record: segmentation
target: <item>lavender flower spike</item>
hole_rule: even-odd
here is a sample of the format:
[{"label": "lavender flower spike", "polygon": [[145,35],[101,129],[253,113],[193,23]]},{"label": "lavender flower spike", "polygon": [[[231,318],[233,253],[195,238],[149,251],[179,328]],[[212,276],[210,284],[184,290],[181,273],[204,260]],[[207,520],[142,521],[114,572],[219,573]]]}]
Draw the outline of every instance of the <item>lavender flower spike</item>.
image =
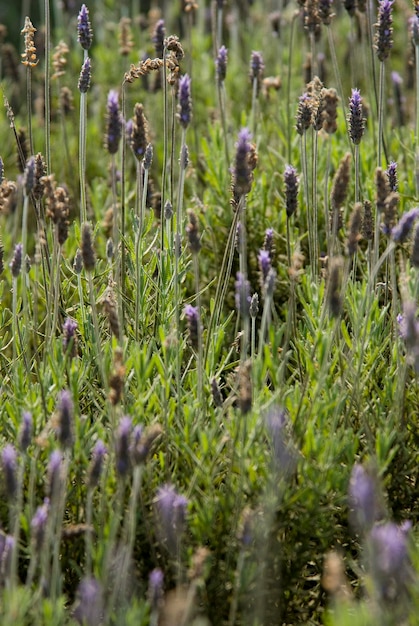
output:
[{"label": "lavender flower spike", "polygon": [[119,107],[119,101],[118,92],[115,90],[110,90],[107,101],[107,129],[105,139],[106,146],[110,154],[114,154],[118,151],[119,143],[122,133],[122,122]]},{"label": "lavender flower spike", "polygon": [[189,125],[191,120],[192,114],[191,86],[191,80],[187,73],[181,77],[179,81],[178,106],[178,118],[181,125],[185,130]]},{"label": "lavender flower spike", "polygon": [[405,589],[409,578],[410,565],[408,551],[408,538],[409,524],[398,526],[391,522],[375,525],[370,534],[371,558],[371,566],[374,581],[382,598],[393,601],[397,598],[402,590]]},{"label": "lavender flower spike", "polygon": [[17,489],[17,454],[14,446],[10,444],[7,444],[3,449],[1,458],[4,477],[4,485],[7,496],[11,501],[15,497]]},{"label": "lavender flower spike", "polygon": [[377,29],[375,36],[375,48],[377,52],[378,59],[382,62],[388,57],[393,44],[392,36],[393,32],[393,26],[392,28],[393,19],[392,15],[393,3],[394,0],[380,0],[378,7],[378,20],[376,25]]},{"label": "lavender flower spike", "polygon": [[397,167],[397,162],[391,161],[385,173],[386,173],[388,180],[389,187],[391,191],[396,192],[398,191]]},{"label": "lavender flower spike", "polygon": [[159,488],[157,493],[156,504],[158,514],[161,527],[162,537],[167,544],[168,549],[174,554],[184,531],[187,503],[187,499],[183,496],[177,493],[175,489],[172,485],[167,484]]},{"label": "lavender flower spike", "polygon": [[93,34],[89,17],[89,11],[85,4],[83,4],[80,10],[78,17],[78,24],[77,29],[78,37],[78,41],[84,50],[88,50],[92,43]]},{"label": "lavender flower spike", "polygon": [[353,467],[350,479],[348,500],[349,498],[350,515],[354,525],[357,529],[364,531],[370,529],[377,518],[378,506],[376,482],[373,477],[361,464],[356,463]]},{"label": "lavender flower spike", "polygon": [[123,416],[120,421],[116,441],[116,466],[117,472],[120,477],[125,477],[130,469],[130,438],[132,430],[132,422],[130,416]]},{"label": "lavender flower spike", "polygon": [[102,588],[99,582],[92,577],[82,579],[77,590],[77,603],[73,611],[72,616],[78,623],[87,626],[98,626],[103,623],[104,596]]},{"label": "lavender flower spike", "polygon": [[25,452],[29,446],[31,442],[33,426],[33,421],[31,412],[24,411],[22,417],[22,422],[21,427],[19,433],[19,445],[22,452]]},{"label": "lavender flower spike", "polygon": [[215,63],[216,65],[216,70],[217,80],[219,84],[223,83],[225,81],[227,69],[228,52],[227,48],[223,45],[219,49]]},{"label": "lavender flower spike", "polygon": [[285,193],[286,203],[286,214],[289,219],[295,212],[297,208],[298,204],[298,181],[297,172],[295,168],[291,165],[287,165],[284,172]]},{"label": "lavender flower spike", "polygon": [[392,229],[391,234],[393,240],[397,243],[404,243],[408,237],[415,221],[415,220],[419,218],[419,208],[414,208],[409,211],[403,214],[398,224]]},{"label": "lavender flower spike", "polygon": [[198,341],[200,329],[199,314],[198,307],[195,307],[189,304],[184,307],[184,312],[187,323],[189,335],[189,340],[191,344],[194,348],[198,348]]},{"label": "lavender flower spike", "polygon": [[261,249],[258,254],[258,262],[262,277],[262,284],[264,284],[271,268],[272,264],[270,254],[267,250]]},{"label": "lavender flower spike", "polygon": [[46,527],[48,518],[49,506],[49,499],[45,497],[44,503],[38,507],[31,521],[31,533],[32,541],[34,545],[37,552],[41,550],[44,540]]},{"label": "lavender flower spike", "polygon": [[252,182],[252,172],[249,160],[251,150],[251,146],[250,142],[251,138],[251,134],[248,129],[244,127],[240,131],[238,135],[238,140],[236,144],[236,150],[235,163],[233,173],[233,190],[235,198],[239,200],[241,196],[245,195],[250,191]]},{"label": "lavender flower spike", "polygon": [[88,484],[89,488],[94,488],[98,484],[103,467],[104,458],[106,454],[107,450],[105,445],[102,440],[98,440],[95,445],[93,449],[91,462],[89,470]]},{"label": "lavender flower spike", "polygon": [[10,267],[13,278],[17,278],[21,272],[22,262],[22,255],[23,247],[21,243],[15,245],[13,258],[10,264]]},{"label": "lavender flower spike", "polygon": [[236,291],[235,299],[236,301],[236,307],[239,313],[244,317],[249,315],[250,304],[251,302],[250,289],[250,285],[248,281],[244,277],[242,273],[238,272],[237,275],[237,279],[235,283]]},{"label": "lavender flower spike", "polygon": [[350,138],[355,145],[359,144],[364,133],[364,123],[362,103],[362,98],[358,89],[352,89],[352,94],[349,101],[349,134]]},{"label": "lavender flower spike", "polygon": [[78,84],[78,88],[81,93],[87,93],[90,86],[91,76],[91,62],[89,57],[86,57],[83,63],[79,78]]},{"label": "lavender flower spike", "polygon": [[74,439],[73,431],[74,409],[71,393],[67,390],[63,390],[59,395],[58,402],[58,425],[57,434],[59,442],[63,448],[69,448],[73,445]]}]

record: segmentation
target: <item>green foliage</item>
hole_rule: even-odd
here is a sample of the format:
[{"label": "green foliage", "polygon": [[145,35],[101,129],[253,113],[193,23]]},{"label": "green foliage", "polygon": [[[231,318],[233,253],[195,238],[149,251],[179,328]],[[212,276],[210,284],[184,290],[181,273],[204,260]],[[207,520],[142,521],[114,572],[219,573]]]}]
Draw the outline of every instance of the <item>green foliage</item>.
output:
[{"label": "green foliage", "polygon": [[[417,622],[418,423],[417,358],[419,335],[417,318],[410,319],[410,337],[398,318],[410,300],[417,309],[418,278],[409,238],[397,246],[380,222],[392,226],[415,204],[418,139],[411,114],[417,106],[413,75],[404,77],[402,125],[390,70],[404,71],[407,8],[394,6],[394,49],[386,62],[384,100],[377,99],[379,64],[374,55],[365,13],[352,17],[339,5],[331,25],[310,36],[300,3],[286,3],[279,19],[273,3],[214,2],[184,11],[173,3],[155,3],[165,21],[166,36],[179,34],[184,56],[176,58],[168,46],[167,83],[162,68],[149,70],[138,59],[157,57],[151,37],[158,13],[109,0],[89,6],[93,30],[91,87],[86,95],[87,116],[81,115],[77,85],[84,54],[77,41],[77,16],[56,2],[53,27],[46,40],[52,51],[61,38],[69,47],[61,74],[51,79],[51,125],[44,123],[44,58],[34,67],[15,70],[5,62],[4,47],[21,29],[16,12],[2,47],[1,86],[6,100],[0,130],[5,179],[0,188],[0,223],[4,265],[0,278],[0,440],[3,495],[0,507],[0,622],[6,625],[122,624],[237,625],[298,624],[361,625]],[[355,463],[369,469],[382,505],[371,524],[411,521],[409,559],[383,583],[372,555],[370,527],[356,528],[348,492]],[[300,137],[295,127],[299,97],[308,90],[302,68],[310,52],[312,65],[303,71],[313,78],[325,56],[325,88],[335,87],[340,98],[334,134],[309,129]],[[16,137],[25,128],[36,153],[44,153],[48,131],[51,144],[50,191],[27,198],[17,158]],[[154,156],[146,178],[125,131],[136,101],[143,105]],[[398,164],[399,194],[395,213],[376,210],[376,166],[386,167],[393,158]],[[351,87],[360,87],[367,123],[357,159],[346,128]],[[117,89],[124,139],[114,156],[106,150],[108,92]],[[378,245],[348,227],[357,192],[362,203],[371,201]],[[178,121],[177,77],[191,75],[192,122],[185,130]],[[331,205],[333,179],[345,154],[351,153],[350,178],[340,207]],[[287,164],[297,168],[299,183],[297,212],[287,218],[284,171]],[[85,202],[80,183],[84,178],[95,259],[90,267],[79,216]],[[240,271],[258,297],[258,312],[246,315],[246,299],[234,284]],[[30,266],[13,277],[10,266],[16,244],[25,239]],[[227,77],[222,86],[217,81],[215,55],[221,42],[228,48]],[[262,51],[266,80],[252,83],[249,64],[252,51]],[[125,55],[120,51],[120,18],[130,15],[132,46]],[[260,253],[272,228],[269,267],[275,272],[264,277]],[[33,429],[28,446],[22,446],[23,413],[32,414]],[[62,114],[62,87],[73,93],[73,109]],[[241,159],[238,151],[244,126],[253,133]],[[158,568],[164,575],[163,589],[154,589],[149,576]],[[17,450],[11,485],[7,443]],[[61,391],[68,390],[72,407],[64,413]],[[383,122],[383,150],[377,150],[379,119]],[[25,199],[31,208],[27,225],[21,222]],[[69,341],[65,328],[69,318],[77,325]],[[102,441],[101,472],[93,473]],[[131,64],[143,75],[127,80]],[[251,191],[236,191],[243,176]],[[81,249],[86,267],[75,267]],[[41,528],[35,524],[42,512],[48,512]],[[356,254],[349,255],[347,241],[355,242]],[[403,600],[387,601],[395,589]],[[187,145],[188,163],[180,158]]]}]

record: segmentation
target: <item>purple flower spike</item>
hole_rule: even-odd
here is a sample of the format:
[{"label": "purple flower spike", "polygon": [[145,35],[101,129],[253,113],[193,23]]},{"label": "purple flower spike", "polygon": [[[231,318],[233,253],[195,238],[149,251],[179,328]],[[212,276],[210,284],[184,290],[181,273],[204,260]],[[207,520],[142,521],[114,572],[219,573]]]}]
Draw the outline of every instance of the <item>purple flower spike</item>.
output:
[{"label": "purple flower spike", "polygon": [[57,435],[60,445],[64,448],[69,448],[73,445],[74,439],[73,431],[74,411],[74,407],[71,394],[68,390],[64,390],[59,394],[57,412],[58,410],[58,422]]},{"label": "purple flower spike", "polygon": [[107,451],[106,447],[102,440],[98,440],[93,448],[91,464],[90,465],[88,483],[89,488],[94,488],[98,483],[102,472],[104,459]]},{"label": "purple flower spike", "polygon": [[33,426],[32,414],[25,411],[22,416],[22,422],[19,435],[19,443],[21,451],[25,452],[29,446],[31,442]]},{"label": "purple flower spike", "polygon": [[130,439],[132,431],[132,422],[130,417],[126,416],[121,418],[118,430],[116,442],[116,466],[117,472],[120,477],[125,477],[129,471],[131,465],[130,460]]},{"label": "purple flower spike", "polygon": [[250,191],[252,182],[252,171],[249,160],[251,149],[250,141],[252,136],[249,130],[245,127],[238,132],[238,140],[236,144],[236,148],[235,163],[233,171],[233,190],[235,198],[238,202],[241,196],[245,195]]},{"label": "purple flower spike", "polygon": [[249,281],[245,279],[242,273],[238,272],[237,275],[237,279],[235,283],[236,291],[235,295],[236,305],[237,311],[244,317],[248,317],[251,301],[250,290],[250,286]]},{"label": "purple flower spike", "polygon": [[185,130],[189,125],[191,120],[192,114],[191,86],[191,80],[187,73],[181,77],[179,81],[178,106],[178,118],[181,125]]},{"label": "purple flower spike", "polygon": [[164,576],[162,570],[157,568],[150,573],[149,578],[148,598],[152,609],[152,611],[158,611],[160,607],[161,603],[163,599],[163,588]]},{"label": "purple flower spike", "polygon": [[218,83],[220,84],[224,82],[226,77],[227,68],[228,54],[228,50],[224,45],[220,47],[216,60],[216,72]]},{"label": "purple flower spike", "polygon": [[349,488],[349,504],[354,525],[358,529],[364,531],[370,529],[377,519],[378,507],[377,488],[376,481],[366,470],[362,465],[357,463],[353,467],[350,479]]},{"label": "purple flower spike", "polygon": [[391,161],[385,173],[386,173],[388,180],[389,187],[391,191],[396,192],[398,191],[397,165],[397,163],[393,161]]},{"label": "purple flower spike", "polygon": [[10,264],[10,267],[13,278],[17,278],[21,272],[22,262],[23,247],[21,243],[15,245],[13,258]]},{"label": "purple flower spike", "polygon": [[380,61],[384,61],[388,57],[393,44],[392,36],[393,32],[392,22],[393,23],[392,11],[393,7],[393,0],[380,0],[378,7],[378,20],[376,25],[375,46],[378,58]]},{"label": "purple flower spike", "polygon": [[159,488],[156,499],[156,506],[161,528],[162,538],[165,541],[170,552],[175,553],[184,531],[186,512],[188,501],[184,496],[178,494],[172,485],[167,484]]},{"label": "purple flower spike", "polygon": [[39,506],[36,511],[34,516],[31,521],[31,533],[32,541],[38,553],[41,549],[44,541],[46,528],[48,519],[49,507],[49,499],[45,498],[43,505]]},{"label": "purple flower spike", "polygon": [[63,324],[63,349],[66,354],[68,352],[70,358],[77,356],[77,337],[76,333],[77,329],[77,322],[71,318],[67,317]]},{"label": "purple flower spike", "polygon": [[80,10],[78,17],[78,24],[77,28],[78,36],[78,41],[84,50],[88,50],[92,43],[93,34],[89,17],[89,11],[84,3]]},{"label": "purple flower spike", "polygon": [[86,57],[83,63],[79,78],[78,84],[78,88],[81,93],[87,93],[90,86],[91,76],[91,62],[89,57]]},{"label": "purple flower spike", "polygon": [[10,444],[6,444],[2,452],[2,465],[4,477],[4,484],[7,497],[11,500],[13,500],[17,491],[17,454],[14,446]]},{"label": "purple flower spike", "polygon": [[298,204],[298,178],[296,169],[292,165],[287,165],[284,172],[285,195],[286,203],[286,214],[289,219],[295,212],[297,208]]},{"label": "purple flower spike", "polygon": [[48,467],[48,474],[49,496],[52,499],[58,497],[61,486],[62,478],[62,455],[58,450],[54,450],[50,456]]},{"label": "purple flower spike", "polygon": [[419,321],[416,316],[417,307],[413,301],[408,301],[404,303],[402,316],[398,317],[400,334],[405,343],[407,352],[407,361],[414,366],[416,373],[419,373]]},{"label": "purple flower spike", "polygon": [[349,101],[349,134],[350,138],[355,145],[359,144],[364,133],[364,123],[362,101],[359,89],[352,89],[352,94]]},{"label": "purple flower spike", "polygon": [[189,340],[191,344],[194,348],[197,348],[200,330],[199,312],[198,307],[195,307],[189,304],[184,307],[184,313],[187,323],[189,335]]},{"label": "purple flower spike", "polygon": [[401,527],[391,522],[379,525],[375,525],[371,531],[370,536],[371,558],[371,565],[374,581],[381,596],[388,600],[395,600],[398,596],[401,590],[407,586],[410,567],[408,551],[408,526]]},{"label": "purple flower spike", "polygon": [[118,150],[122,132],[122,122],[119,107],[119,98],[117,90],[111,90],[108,95],[107,106],[107,129],[105,139],[106,146],[110,154],[115,154]]},{"label": "purple flower spike", "polygon": [[295,451],[288,430],[288,419],[286,411],[278,405],[269,410],[266,416],[266,427],[272,443],[273,459],[274,465],[284,476],[288,476],[293,470],[297,460]]},{"label": "purple flower spike", "polygon": [[163,58],[164,46],[164,41],[166,34],[165,23],[163,19],[157,21],[152,38],[152,42],[154,46],[157,58]]},{"label": "purple flower spike", "polygon": [[391,234],[393,240],[397,243],[404,243],[408,237],[415,221],[415,220],[419,218],[419,208],[414,208],[409,211],[403,214],[398,224],[392,229]]},{"label": "purple flower spike", "polygon": [[94,577],[82,579],[77,590],[77,603],[73,611],[73,618],[80,624],[87,626],[98,626],[103,623],[103,616],[104,604],[103,591],[101,585]]},{"label": "purple flower spike", "polygon": [[267,277],[272,266],[270,254],[267,250],[261,249],[258,254],[258,260],[259,266],[262,276],[262,281],[264,285]]}]

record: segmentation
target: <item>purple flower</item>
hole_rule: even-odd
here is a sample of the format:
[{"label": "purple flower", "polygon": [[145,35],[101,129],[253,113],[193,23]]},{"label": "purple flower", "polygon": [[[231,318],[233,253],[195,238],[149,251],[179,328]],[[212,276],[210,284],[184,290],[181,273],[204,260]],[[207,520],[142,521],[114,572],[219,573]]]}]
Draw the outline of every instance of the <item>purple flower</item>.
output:
[{"label": "purple flower", "polygon": [[353,467],[351,474],[349,486],[349,504],[351,511],[351,515],[355,527],[363,531],[370,529],[376,520],[378,512],[378,507],[377,486],[376,481],[372,476],[362,465],[357,463]]},{"label": "purple flower", "polygon": [[130,441],[132,430],[132,422],[130,416],[125,416],[121,418],[118,429],[116,440],[116,468],[118,475],[122,478],[126,476],[129,471],[131,466],[130,459]]},{"label": "purple flower", "polygon": [[23,247],[21,243],[15,245],[13,258],[10,264],[10,267],[13,278],[17,278],[20,273],[22,265],[22,259]]},{"label": "purple flower", "polygon": [[58,422],[57,435],[60,445],[64,448],[69,448],[73,445],[74,439],[73,431],[74,411],[74,407],[71,394],[68,390],[64,390],[59,394],[57,412],[58,410]]},{"label": "purple flower", "polygon": [[62,456],[59,450],[54,450],[50,456],[47,473],[48,479],[49,492],[49,496],[51,500],[57,498],[59,494],[61,488],[62,478]]},{"label": "purple flower", "polygon": [[33,425],[32,413],[24,411],[22,417],[22,422],[19,435],[19,443],[21,451],[24,452],[26,451],[31,442]]},{"label": "purple flower", "polygon": [[272,228],[268,228],[265,232],[265,236],[263,246],[264,249],[269,252],[271,256],[273,251],[274,241],[273,243],[274,232]]},{"label": "purple flower", "polygon": [[299,101],[296,118],[296,130],[299,135],[303,135],[311,125],[313,116],[313,105],[312,100],[308,93],[304,92],[299,98]]},{"label": "purple flower", "polygon": [[223,44],[219,49],[215,63],[216,65],[216,72],[218,83],[220,84],[225,81],[227,69],[228,54],[228,50]]},{"label": "purple flower", "polygon": [[45,498],[43,504],[38,507],[31,521],[31,538],[37,552],[41,550],[44,541],[46,528],[48,519],[49,507],[49,499]]},{"label": "purple flower", "polygon": [[190,344],[197,349],[200,330],[200,320],[199,311],[198,307],[195,307],[190,304],[187,304],[184,309],[184,313],[187,323]]},{"label": "purple flower", "polygon": [[192,114],[191,86],[191,80],[187,73],[181,77],[179,81],[178,104],[178,118],[181,125],[185,130],[189,125],[191,120]]},{"label": "purple flower", "polygon": [[77,327],[77,322],[71,318],[67,317],[63,324],[63,348],[65,353],[71,358],[75,357],[77,354],[77,337],[76,333]]},{"label": "purple flower", "polygon": [[99,582],[95,578],[91,577],[82,579],[77,590],[77,603],[72,615],[75,620],[84,626],[98,626],[103,623],[104,601],[102,588]]},{"label": "purple flower", "polygon": [[410,19],[410,25],[413,43],[415,46],[419,44],[419,15],[417,14]]},{"label": "purple flower", "polygon": [[261,249],[258,254],[258,259],[259,267],[261,272],[263,285],[265,282],[272,265],[270,254],[267,250]]},{"label": "purple flower", "polygon": [[162,570],[157,568],[150,573],[149,578],[148,597],[151,607],[152,611],[158,611],[160,606],[163,599],[163,588],[164,576]]},{"label": "purple flower", "polygon": [[355,145],[359,144],[364,133],[364,123],[362,101],[359,89],[352,89],[352,93],[349,102],[349,134],[350,138]]},{"label": "purple flower", "polygon": [[397,163],[393,161],[389,163],[389,165],[387,170],[385,172],[387,176],[388,180],[389,187],[392,192],[397,192],[398,188],[397,169]]},{"label": "purple flower", "polygon": [[413,301],[406,301],[403,306],[403,315],[398,318],[400,334],[405,343],[407,352],[407,359],[410,364],[414,366],[416,373],[419,373],[419,321],[416,316],[417,307]]},{"label": "purple flower", "polygon": [[256,82],[257,89],[257,93],[259,92],[261,83],[262,82],[265,66],[261,52],[253,51],[251,55],[250,65],[249,72],[249,76],[252,83]]},{"label": "purple flower", "polygon": [[165,541],[170,552],[175,553],[184,531],[187,505],[189,504],[185,497],[177,493],[175,489],[172,485],[166,484],[158,489],[156,500],[156,506],[162,534],[163,541]]},{"label": "purple flower", "polygon": [[86,57],[83,63],[80,74],[78,84],[78,88],[81,93],[86,93],[90,87],[91,75],[91,62],[89,57]]},{"label": "purple flower", "polygon": [[248,129],[244,127],[239,131],[238,138],[236,145],[236,149],[235,162],[233,172],[233,191],[235,199],[238,201],[241,196],[245,195],[250,191],[252,182],[252,171],[249,160],[251,149],[250,141],[252,136]]},{"label": "purple flower", "polygon": [[249,310],[251,301],[250,290],[250,284],[248,280],[246,280],[242,273],[238,272],[237,275],[237,279],[235,283],[236,290],[235,294],[236,306],[238,312],[244,317],[249,315]]},{"label": "purple flower", "polygon": [[393,0],[380,0],[378,7],[378,20],[376,26],[377,28],[375,36],[375,46],[379,60],[383,61],[388,57],[393,44],[392,38],[393,30],[392,24],[393,20],[392,16]]},{"label": "purple flower", "polygon": [[289,219],[295,212],[297,208],[298,204],[298,178],[296,169],[292,165],[287,165],[284,172],[285,195],[286,205],[286,214]]},{"label": "purple flower", "polygon": [[373,577],[381,596],[389,600],[395,600],[399,594],[400,590],[406,586],[409,573],[408,536],[409,527],[405,525],[401,527],[391,522],[373,526],[370,534],[371,566]]},{"label": "purple flower", "polygon": [[419,208],[414,208],[409,211],[403,214],[401,218],[396,226],[392,228],[391,233],[393,240],[397,243],[404,243],[408,237],[415,221],[419,216]]},{"label": "purple flower", "polygon": [[271,442],[273,454],[273,461],[275,468],[285,476],[289,475],[294,469],[296,462],[296,455],[295,450],[292,444],[288,430],[289,427],[287,413],[282,407],[276,406],[269,409],[265,417],[266,426]]},{"label": "purple flower", "polygon": [[14,446],[10,444],[6,444],[2,452],[2,465],[4,477],[4,482],[6,494],[9,499],[13,500],[17,491],[17,454]]},{"label": "purple flower", "polygon": [[88,50],[92,43],[93,34],[89,17],[89,11],[84,3],[80,10],[78,17],[78,24],[77,29],[78,37],[78,41],[84,50]]},{"label": "purple flower", "polygon": [[122,122],[119,107],[119,98],[117,90],[110,90],[107,101],[107,128],[105,138],[106,146],[110,154],[115,154],[118,150],[122,132]]},{"label": "purple flower", "polygon": [[91,489],[97,486],[102,472],[104,459],[107,449],[103,441],[99,439],[95,444],[92,453],[92,457],[89,470],[88,485]]},{"label": "purple flower", "polygon": [[164,41],[166,33],[165,24],[164,20],[162,19],[157,21],[152,37],[152,42],[154,46],[157,58],[163,58],[164,46]]}]

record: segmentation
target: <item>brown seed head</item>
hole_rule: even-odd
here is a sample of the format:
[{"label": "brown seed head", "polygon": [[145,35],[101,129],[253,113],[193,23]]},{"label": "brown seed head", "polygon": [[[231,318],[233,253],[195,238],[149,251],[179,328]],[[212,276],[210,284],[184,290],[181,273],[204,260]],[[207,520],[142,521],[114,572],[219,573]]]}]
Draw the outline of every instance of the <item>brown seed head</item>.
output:
[{"label": "brown seed head", "polygon": [[34,67],[38,64],[38,60],[36,57],[36,48],[34,42],[34,33],[36,32],[36,28],[34,28],[31,21],[29,17],[25,17],[25,24],[23,30],[22,28],[21,34],[24,34],[25,52],[21,55],[22,59],[22,64],[28,67]]},{"label": "brown seed head", "polygon": [[121,55],[126,56],[130,53],[134,46],[132,35],[131,24],[131,19],[127,17],[122,17],[119,23],[119,51]]}]

